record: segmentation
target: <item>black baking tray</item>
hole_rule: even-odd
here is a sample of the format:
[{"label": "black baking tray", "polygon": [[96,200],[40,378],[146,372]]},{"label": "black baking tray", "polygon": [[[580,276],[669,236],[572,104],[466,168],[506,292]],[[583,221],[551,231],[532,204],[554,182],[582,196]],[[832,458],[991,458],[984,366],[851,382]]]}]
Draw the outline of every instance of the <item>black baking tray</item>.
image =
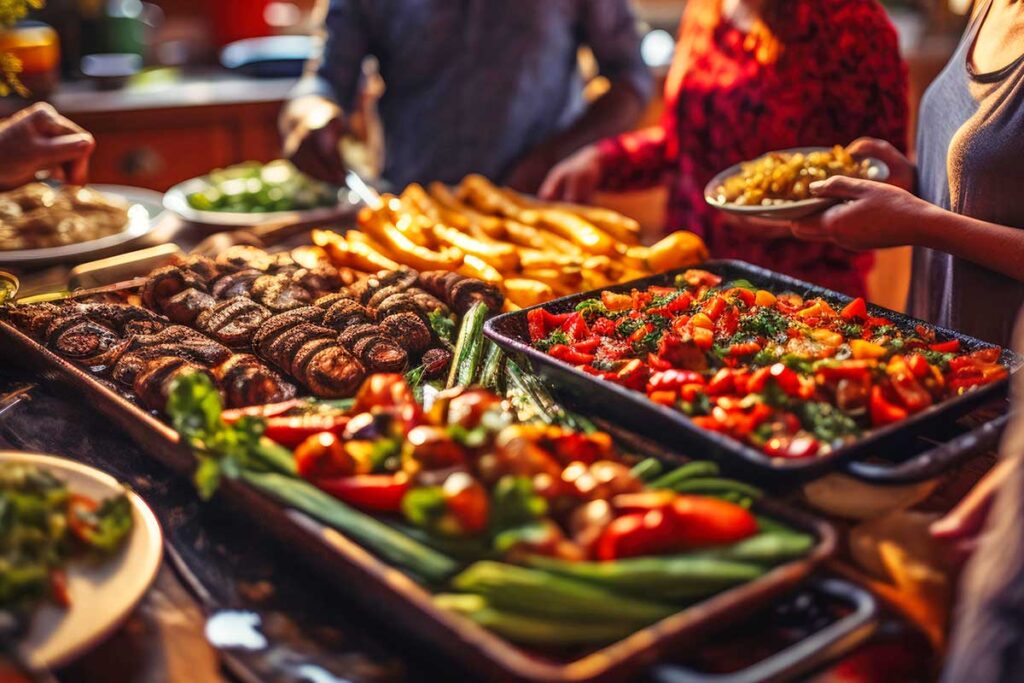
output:
[{"label": "black baking tray", "polygon": [[[464,617],[441,610],[433,602],[430,591],[340,533],[230,478],[222,481],[217,494],[306,559],[354,597],[405,632],[434,647],[486,680],[543,683],[583,683],[634,680],[651,663],[676,652],[702,633],[736,622],[752,611],[805,581],[836,550],[836,529],[823,520],[772,499],[758,500],[755,510],[816,537],[816,543],[808,555],[773,568],[764,575],[689,606],[659,622],[602,648],[568,653],[553,653],[520,647]],[[40,381],[62,386],[121,428],[150,455],[182,475],[191,474],[196,460],[188,447],[168,424],[99,380],[96,376],[45,348],[5,321],[0,319],[0,362],[28,370]],[[637,455],[662,457],[663,451],[648,452],[638,445]]]},{"label": "black baking tray", "polygon": [[[713,458],[729,468],[767,482],[791,482],[808,480],[839,468],[846,463],[897,448],[909,438],[941,423],[954,421],[984,403],[1006,394],[1009,380],[1005,379],[978,388],[935,405],[898,423],[871,430],[855,441],[820,456],[802,459],[772,458],[757,449],[724,435],[699,428],[679,411],[653,403],[645,395],[585,373],[530,346],[527,315],[533,308],[544,308],[555,313],[571,312],[581,300],[599,296],[601,291],[626,292],[651,286],[672,286],[676,275],[689,269],[678,269],[661,274],[554,300],[545,304],[497,316],[484,325],[485,334],[503,348],[528,360],[532,368],[552,391],[567,400],[570,406],[609,419],[694,457]],[[854,298],[764,268],[731,259],[706,262],[700,268],[721,276],[724,282],[744,279],[761,288],[778,293],[789,291],[808,297],[820,297],[841,306]],[[994,345],[957,331],[937,326],[876,305],[869,305],[869,314],[887,317],[901,330],[912,332],[916,325],[923,324],[935,330],[938,341],[958,339],[965,353]],[[1024,359],[1004,348],[1000,360],[1013,374],[1024,365]]]}]

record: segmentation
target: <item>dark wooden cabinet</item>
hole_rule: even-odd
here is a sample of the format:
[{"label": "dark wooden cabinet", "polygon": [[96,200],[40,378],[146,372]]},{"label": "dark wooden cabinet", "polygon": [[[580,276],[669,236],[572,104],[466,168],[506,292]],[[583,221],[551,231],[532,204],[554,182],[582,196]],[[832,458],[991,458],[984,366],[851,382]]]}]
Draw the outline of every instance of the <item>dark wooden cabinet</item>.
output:
[{"label": "dark wooden cabinet", "polygon": [[250,160],[267,161],[280,157],[280,141],[276,120],[292,82],[281,80],[228,79],[199,80],[193,79],[159,88],[102,92],[67,87],[58,92],[52,102],[60,111],[91,132],[97,138],[97,147],[92,160],[90,177],[93,182],[131,185],[163,191],[177,183],[219,167]]}]

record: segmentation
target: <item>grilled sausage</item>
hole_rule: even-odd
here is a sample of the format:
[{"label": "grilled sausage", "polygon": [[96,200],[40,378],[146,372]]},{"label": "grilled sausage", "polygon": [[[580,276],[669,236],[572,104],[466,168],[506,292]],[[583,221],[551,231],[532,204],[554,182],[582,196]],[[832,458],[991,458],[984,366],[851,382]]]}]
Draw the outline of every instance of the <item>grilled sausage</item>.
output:
[{"label": "grilled sausage", "polygon": [[247,297],[239,296],[221,302],[198,316],[195,322],[197,328],[214,339],[232,348],[241,349],[250,348],[255,333],[263,322],[271,316],[271,311]]}]

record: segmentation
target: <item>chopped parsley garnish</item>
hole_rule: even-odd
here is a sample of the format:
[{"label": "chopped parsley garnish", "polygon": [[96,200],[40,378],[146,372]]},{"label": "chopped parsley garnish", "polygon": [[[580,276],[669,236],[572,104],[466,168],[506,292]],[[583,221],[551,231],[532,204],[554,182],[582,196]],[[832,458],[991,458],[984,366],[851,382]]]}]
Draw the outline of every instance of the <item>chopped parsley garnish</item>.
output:
[{"label": "chopped parsley garnish", "polygon": [[647,323],[641,318],[626,318],[617,324],[616,330],[618,334],[624,337],[629,337]]},{"label": "chopped parsley garnish", "polygon": [[535,342],[534,346],[543,351],[548,351],[552,346],[559,345],[568,345],[573,342],[566,333],[560,329],[555,329],[545,338]]},{"label": "chopped parsley garnish", "polygon": [[598,358],[591,363],[592,368],[605,372],[610,372],[616,369],[616,361],[608,358]]},{"label": "chopped parsley garnish", "polygon": [[824,402],[809,401],[800,403],[795,407],[803,425],[819,439],[824,442],[829,443],[860,433],[861,429],[853,419],[836,407]]},{"label": "chopped parsley garnish", "polygon": [[931,364],[937,367],[944,372],[949,369],[949,362],[958,354],[954,353],[936,351],[929,349],[925,349],[917,351]]},{"label": "chopped parsley garnish", "polygon": [[654,329],[639,340],[633,342],[632,347],[635,353],[639,354],[656,352],[663,333],[663,329]]},{"label": "chopped parsley garnish", "polygon": [[873,328],[872,333],[873,337],[889,336],[892,337],[898,335],[898,329],[892,325],[882,325],[877,327]]},{"label": "chopped parsley garnish", "polygon": [[684,293],[682,289],[677,291],[653,297],[650,302],[647,308],[647,310],[664,308],[678,298]]},{"label": "chopped parsley garnish", "polygon": [[837,330],[845,339],[861,339],[863,332],[863,326],[855,323],[842,323]]},{"label": "chopped parsley garnish", "polygon": [[753,337],[761,337],[769,339],[779,340],[784,337],[789,325],[785,316],[775,309],[762,307],[750,314],[740,318],[738,332]]},{"label": "chopped parsley garnish", "polygon": [[575,307],[575,311],[580,313],[589,321],[592,317],[605,316],[609,316],[609,312],[605,305],[598,299],[587,299],[582,301]]}]

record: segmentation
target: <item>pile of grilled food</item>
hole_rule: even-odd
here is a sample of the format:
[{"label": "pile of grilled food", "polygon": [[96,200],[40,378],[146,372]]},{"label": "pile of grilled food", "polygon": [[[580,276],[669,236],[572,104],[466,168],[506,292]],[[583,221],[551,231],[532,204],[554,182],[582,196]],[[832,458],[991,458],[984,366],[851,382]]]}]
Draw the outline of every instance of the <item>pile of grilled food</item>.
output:
[{"label": "pile of grilled food", "polygon": [[274,254],[249,246],[230,247],[214,259],[193,255],[152,272],[138,293],[11,306],[2,313],[8,321],[58,355],[85,367],[116,390],[131,389],[144,406],[163,411],[172,380],[182,373],[199,371],[209,375],[221,390],[226,406],[239,407],[277,402],[305,392],[326,399],[352,396],[369,373],[398,372],[422,365],[425,377],[439,376],[448,369],[452,353],[435,330],[436,319],[463,315],[476,301],[483,301],[492,310],[501,310],[503,295],[494,286],[451,272],[418,272],[403,268],[366,275],[318,261],[305,268],[287,253]]}]

